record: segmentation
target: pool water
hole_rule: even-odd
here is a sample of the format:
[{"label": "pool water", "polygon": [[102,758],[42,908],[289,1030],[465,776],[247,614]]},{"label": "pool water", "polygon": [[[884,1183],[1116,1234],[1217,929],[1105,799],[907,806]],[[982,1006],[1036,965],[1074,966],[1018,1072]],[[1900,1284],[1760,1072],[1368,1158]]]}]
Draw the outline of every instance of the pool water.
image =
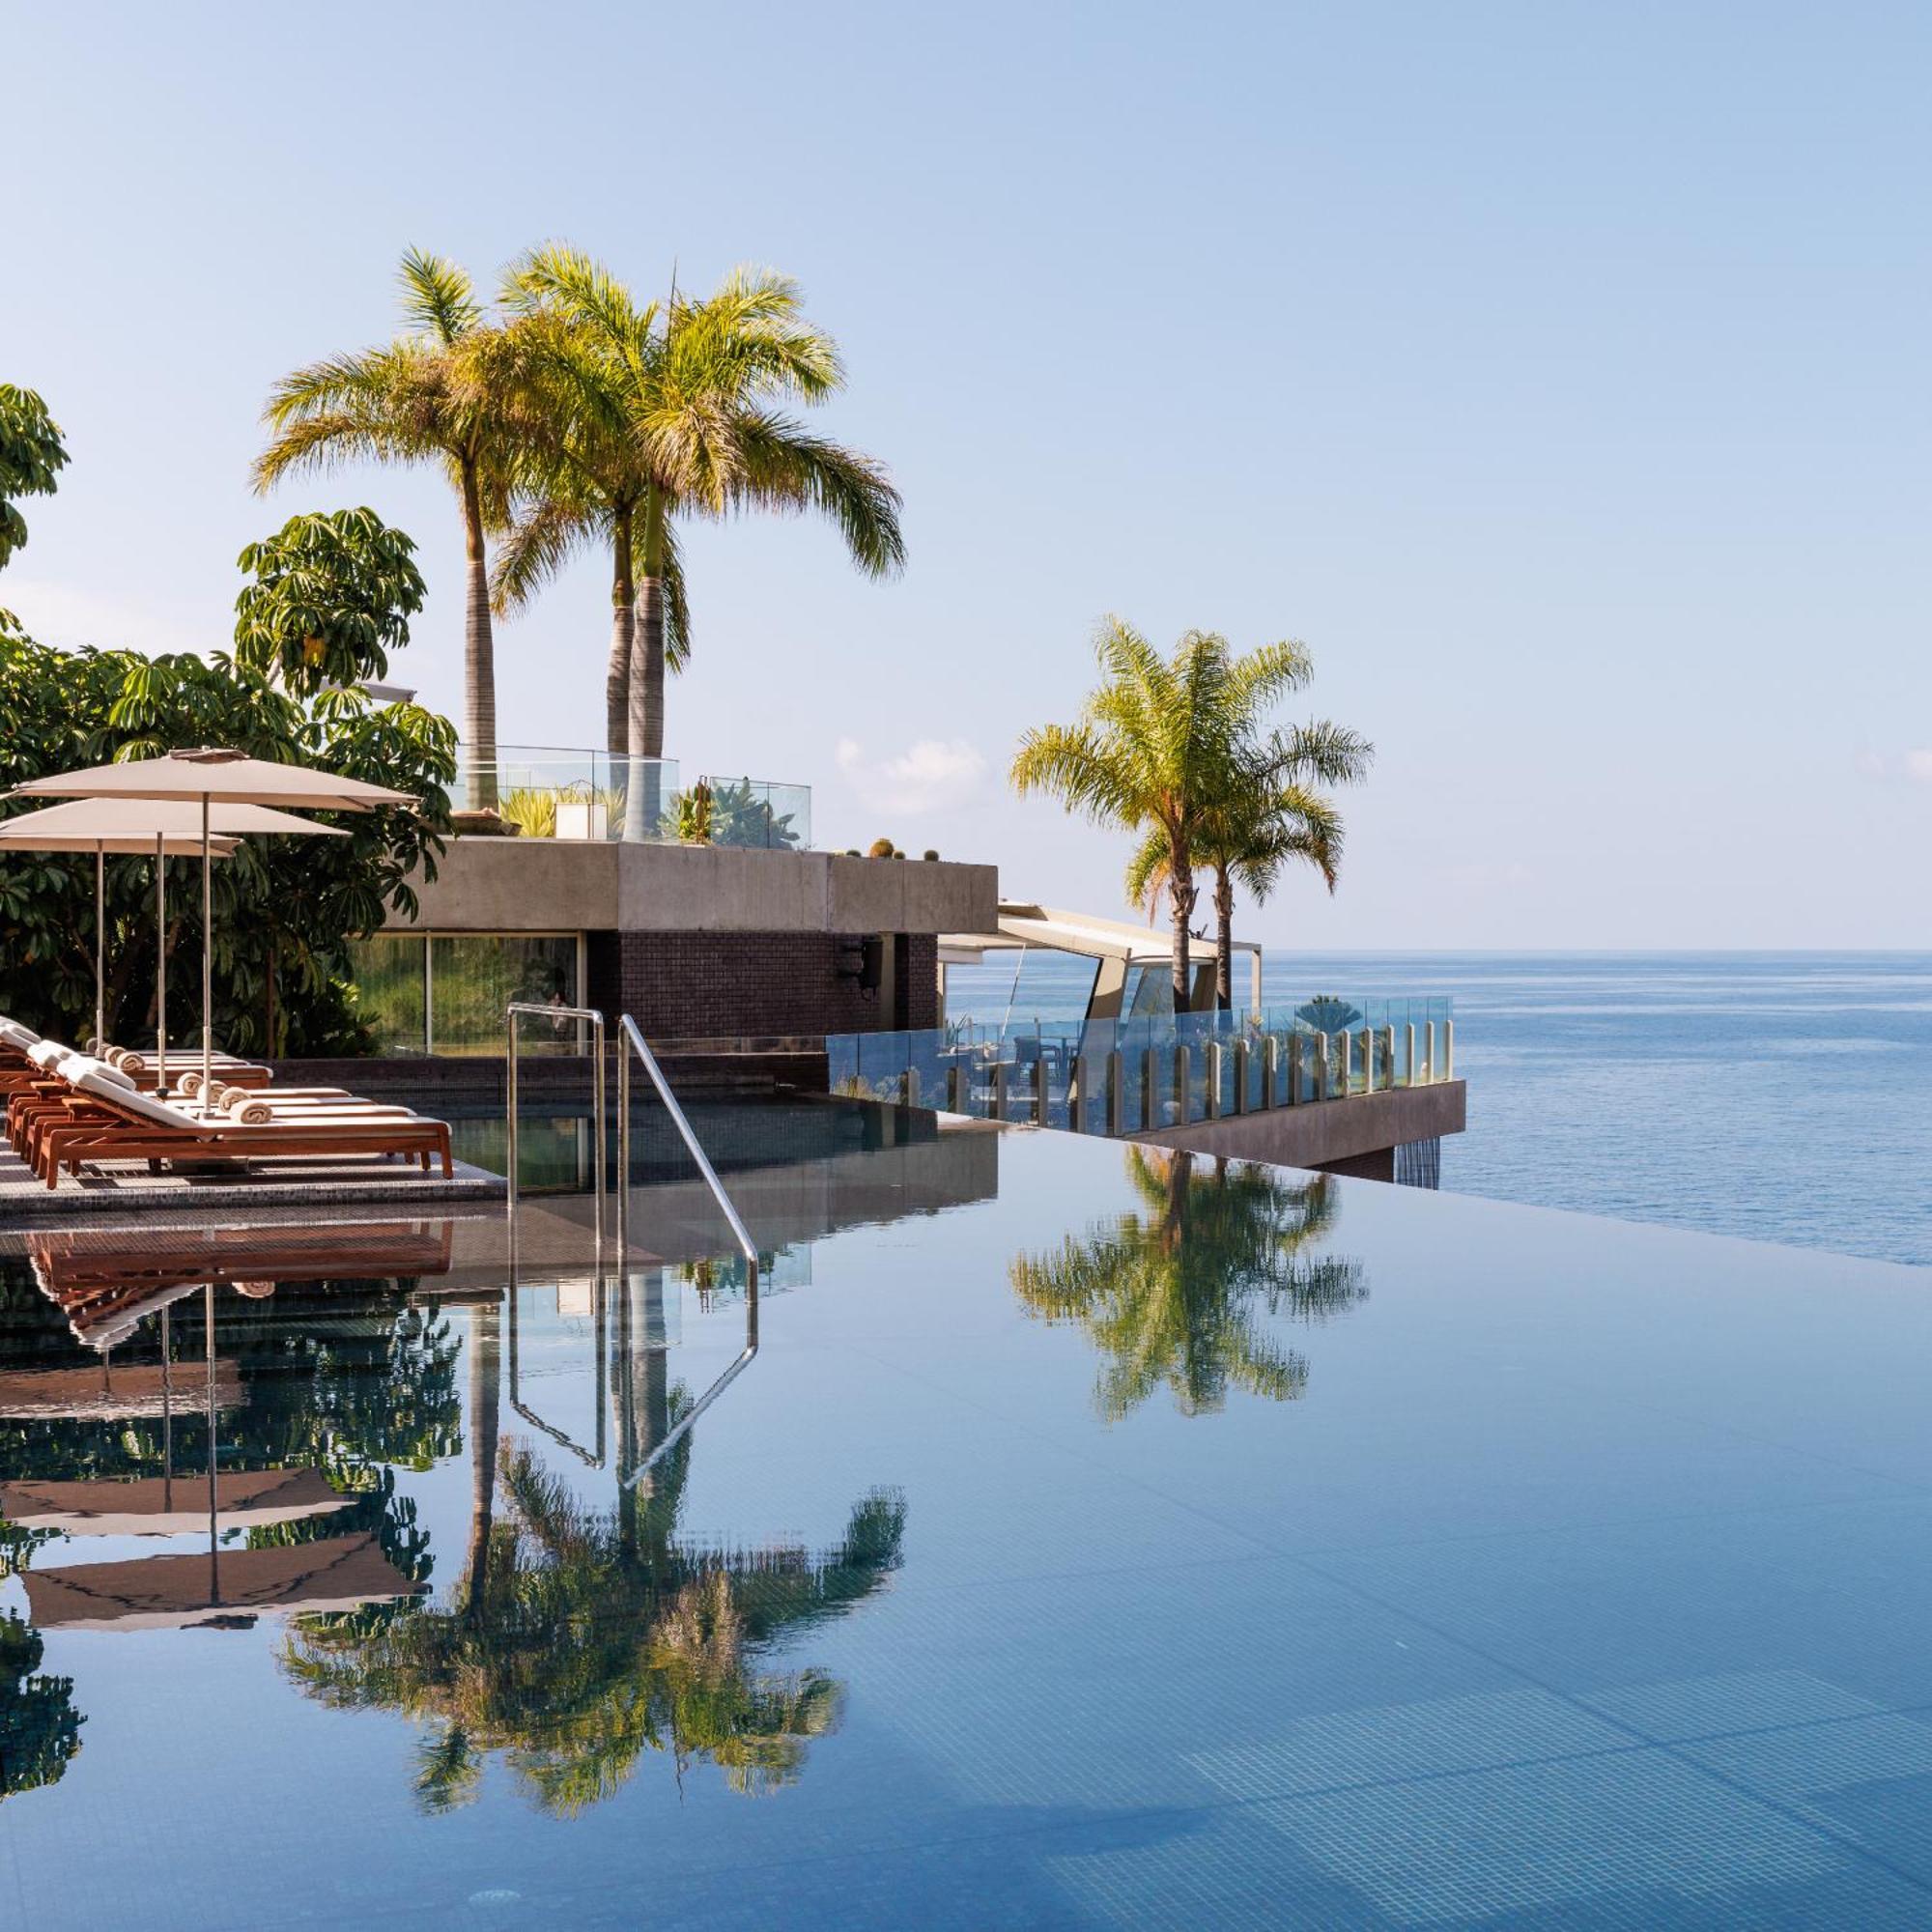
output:
[{"label": "pool water", "polygon": [[682,1436],[677,1425],[745,1356],[750,1297],[696,1186],[668,1176],[632,1191],[627,1260],[596,1266],[581,1197],[527,1204],[512,1244],[500,1217],[352,1227],[5,1238],[0,1352],[0,1920],[29,1926],[1922,1926],[1932,1918],[1932,1417],[1922,1392],[1932,1301],[1915,1269],[1053,1135],[830,1107],[821,1140],[746,1131],[730,1186],[777,1278],[758,1294],[756,1351]]}]

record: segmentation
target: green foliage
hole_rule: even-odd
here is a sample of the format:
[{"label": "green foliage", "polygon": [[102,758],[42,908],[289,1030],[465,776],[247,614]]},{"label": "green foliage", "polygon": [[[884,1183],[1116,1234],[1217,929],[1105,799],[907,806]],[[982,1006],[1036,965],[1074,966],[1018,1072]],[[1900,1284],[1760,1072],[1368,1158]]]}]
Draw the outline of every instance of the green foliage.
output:
[{"label": "green foliage", "polygon": [[37,1675],[44,1648],[40,1634],[11,1612],[0,1619],[0,1798],[56,1783],[79,1748],[78,1728],[83,1719],[71,1705],[72,1679]]},{"label": "green foliage", "polygon": [[759,796],[751,779],[734,781],[721,781],[709,787],[712,793],[710,842],[720,846],[788,850],[795,848],[800,840],[791,813],[777,814],[768,798]]},{"label": "green foliage", "polygon": [[[227,745],[257,756],[301,763],[397,787],[422,799],[420,813],[400,807],[336,817],[347,838],[247,839],[213,868],[215,1038],[237,1051],[329,1054],[369,1051],[370,1033],[356,1013],[346,942],[380,925],[388,910],[413,914],[412,870],[432,879],[449,820],[445,787],[454,774],[455,739],[449,723],[413,704],[377,705],[358,691],[329,691],[304,703],[221,654],[149,659],[125,651],[58,652],[14,633],[0,638],[0,788],[79,766],[195,745]],[[0,1007],[42,1031],[71,1039],[92,1031],[95,895],[94,861],[77,855],[23,854],[0,865]],[[127,1042],[152,1033],[156,952],[152,859],[109,859],[107,878],[107,1033]],[[197,863],[171,860],[167,951],[171,1020],[199,1026],[199,892],[187,890]]]},{"label": "green foliage", "polygon": [[[1168,896],[1173,925],[1172,974],[1176,1010],[1185,1010],[1188,996],[1189,924],[1197,900],[1196,866],[1214,865],[1232,842],[1226,821],[1229,801],[1260,788],[1267,760],[1254,743],[1260,720],[1280,697],[1305,682],[1312,668],[1302,645],[1286,639],[1238,656],[1220,635],[1190,630],[1168,660],[1120,618],[1106,619],[1094,644],[1103,676],[1074,725],[1046,725],[1025,733],[1010,771],[1019,792],[1044,791],[1097,824],[1140,835],[1126,877],[1127,897],[1140,904],[1157,888]],[[1274,775],[1277,791],[1294,775],[1285,769]]]},{"label": "green foliage", "polygon": [[713,815],[715,797],[711,786],[701,780],[687,791],[673,794],[669,802],[671,821],[678,842],[700,845],[713,843]]},{"label": "green foliage", "polygon": [[[619,688],[639,677],[661,703],[661,671],[684,662],[692,636],[677,544],[677,525],[693,517],[718,520],[752,509],[820,516],[836,525],[855,564],[872,576],[891,576],[904,564],[898,496],[877,461],[806,430],[785,405],[816,405],[843,385],[836,343],[806,320],[798,285],[781,274],[747,269],[734,270],[710,297],[642,304],[602,265],[571,246],[552,245],[529,251],[506,275],[502,292],[520,394],[521,443],[516,504],[495,580],[499,605],[521,604],[586,544],[611,551],[614,598],[638,580],[657,580],[666,594],[640,600],[635,647],[613,667]],[[645,723],[645,738],[662,741],[662,713]],[[655,756],[662,742],[643,742],[625,749]]]},{"label": "green foliage", "polygon": [[1052,1322],[1078,1322],[1109,1360],[1095,1387],[1096,1407],[1109,1423],[1123,1418],[1164,1384],[1182,1415],[1219,1410],[1231,1386],[1275,1402],[1298,1398],[1307,1383],[1307,1361],[1269,1337],[1263,1316],[1321,1321],[1356,1304],[1368,1293],[1358,1263],[1302,1252],[1333,1227],[1338,1195],[1326,1176],[1293,1182],[1271,1168],[1242,1164],[1198,1168],[1195,1155],[1138,1147],[1128,1149],[1129,1175],[1146,1209],[1065,1241],[1060,1251],[1015,1258],[1009,1277],[1027,1312]]},{"label": "green foliage", "polygon": [[370,508],[294,516],[275,535],[245,547],[237,562],[254,578],[237,597],[236,658],[248,670],[277,678],[284,689],[301,698],[333,685],[349,686],[386,675],[388,651],[408,644],[410,617],[422,608],[425,584],[412,559],[415,545],[404,532],[387,526]]},{"label": "green foliage", "polygon": [[429,1814],[447,1812],[476,1796],[487,1757],[498,1752],[542,1810],[568,1818],[615,1794],[647,1750],[670,1755],[681,1777],[694,1760],[714,1763],[740,1793],[772,1792],[799,1776],[809,1742],[835,1729],[841,1700],[838,1684],[822,1670],[768,1670],[765,1654],[870,1597],[899,1561],[905,1503],[893,1492],[872,1492],[858,1502],[839,1545],[815,1556],[797,1547],[744,1551],[676,1537],[686,1458],[668,1458],[648,1502],[628,1493],[614,1516],[587,1509],[526,1451],[505,1444],[493,1470],[513,1503],[509,1520],[480,1519],[465,1586],[443,1603],[411,1605],[371,1626],[320,1617],[298,1620],[282,1652],[282,1667],[306,1692],[336,1709],[398,1709],[426,1725],[417,1752],[416,1802]]},{"label": "green foliage", "polygon": [[55,491],[57,474],[69,460],[58,425],[52,421],[43,399],[36,392],[11,384],[0,384],[0,568],[27,542],[27,526],[13,498],[32,495],[51,495]]},{"label": "green foliage", "polygon": [[533,838],[554,838],[556,822],[557,790],[552,786],[511,787],[498,795],[497,811],[505,821],[516,826],[522,836]]}]

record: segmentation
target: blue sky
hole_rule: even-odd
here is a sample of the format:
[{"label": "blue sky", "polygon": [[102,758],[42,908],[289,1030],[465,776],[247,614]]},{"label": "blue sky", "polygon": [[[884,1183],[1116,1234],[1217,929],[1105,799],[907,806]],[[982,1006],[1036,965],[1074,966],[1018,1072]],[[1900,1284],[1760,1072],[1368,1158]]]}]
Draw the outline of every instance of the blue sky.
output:
[{"label": "blue sky", "polygon": [[[1918,6],[1646,5],[720,7],[0,8],[12,107],[0,375],[43,390],[74,454],[0,593],[47,640],[183,649],[227,641],[239,548],[297,510],[366,501],[418,538],[432,597],[393,672],[454,713],[461,684],[456,512],[436,478],[366,470],[248,494],[261,399],[287,366],[390,333],[394,260],[411,243],[450,253],[485,281],[526,243],[570,238],[648,292],[753,260],[791,271],[847,354],[852,384],[818,423],[886,459],[904,493],[911,567],[895,584],[862,581],[822,526],[750,522],[691,536],[696,663],[672,688],[668,750],[694,765],[811,781],[823,843],[898,842],[998,863],[1010,892],[1116,911],[1122,844],[1005,791],[1004,766],[1024,724],[1071,715],[1090,679],[1093,620],[1116,610],[1165,641],[1189,625],[1306,641],[1319,668],[1307,706],[1363,728],[1379,746],[1335,899],[1298,881],[1246,923],[1274,947],[1922,946],[1932,797],[1929,121],[1932,14]],[[499,728],[505,742],[596,743],[608,606],[601,571],[587,564],[499,633]]]}]

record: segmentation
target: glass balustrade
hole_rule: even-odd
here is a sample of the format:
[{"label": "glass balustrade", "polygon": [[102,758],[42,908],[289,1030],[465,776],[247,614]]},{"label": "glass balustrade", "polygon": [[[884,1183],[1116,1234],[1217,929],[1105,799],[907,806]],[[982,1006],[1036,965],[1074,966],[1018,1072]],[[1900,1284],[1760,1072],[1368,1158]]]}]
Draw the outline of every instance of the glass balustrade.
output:
[{"label": "glass balustrade", "polygon": [[[526,838],[697,844],[781,850],[810,850],[811,795],[810,786],[717,773],[704,773],[686,785],[678,760],[635,758],[568,748],[500,746],[495,765],[498,813]],[[449,795],[459,802],[468,796],[469,767],[460,769]]]},{"label": "glass balustrade", "polygon": [[1230,1115],[1335,1100],[1453,1078],[1453,1003],[1448,997],[1319,997],[1257,1013],[1211,1012],[1085,1021],[1004,1016],[991,1022],[964,1018],[940,1029],[830,1037],[826,1042],[832,1092],[992,1119],[1101,1134],[1139,1132]]}]

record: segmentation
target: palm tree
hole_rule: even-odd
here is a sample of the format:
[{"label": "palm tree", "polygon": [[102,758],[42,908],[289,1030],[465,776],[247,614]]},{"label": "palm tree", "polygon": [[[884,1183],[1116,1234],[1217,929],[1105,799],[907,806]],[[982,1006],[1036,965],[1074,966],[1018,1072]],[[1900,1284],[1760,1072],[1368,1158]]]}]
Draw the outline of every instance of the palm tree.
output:
[{"label": "palm tree", "polygon": [[1191,630],[1181,638],[1172,660],[1165,660],[1146,639],[1118,617],[1108,617],[1096,633],[1095,649],[1104,681],[1088,697],[1076,724],[1048,725],[1027,732],[1011,764],[1011,781],[1022,794],[1044,790],[1097,823],[1137,833],[1156,845],[1171,914],[1174,1002],[1177,1012],[1187,1010],[1189,994],[1190,924],[1197,898],[1195,868],[1214,808],[1235,783],[1245,732],[1272,700],[1305,680],[1310,667],[1301,645],[1288,639],[1237,658],[1219,635]]},{"label": "palm tree", "polygon": [[1121,1420],[1164,1383],[1185,1416],[1220,1408],[1230,1386],[1274,1401],[1295,1400],[1305,1389],[1309,1366],[1299,1353],[1275,1346],[1258,1320],[1259,1311],[1316,1322],[1354,1305],[1368,1293],[1358,1263],[1328,1255],[1305,1256],[1302,1251],[1331,1230],[1337,1210],[1337,1192],[1325,1175],[1291,1181],[1274,1168],[1216,1161],[1210,1170],[1197,1169],[1195,1155],[1136,1145],[1127,1149],[1128,1176],[1146,1209],[1065,1240],[1059,1252],[1017,1257],[1009,1278],[1027,1311],[1051,1322],[1078,1321],[1111,1360],[1096,1383],[1095,1405],[1108,1422]]},{"label": "palm tree", "polygon": [[329,357],[296,370],[275,384],[263,416],[272,437],[254,466],[254,485],[263,493],[283,476],[364,459],[396,463],[432,463],[443,469],[459,497],[465,533],[466,572],[464,743],[469,809],[494,809],[497,802],[497,745],[493,638],[486,532],[503,514],[517,440],[501,328],[486,314],[466,272],[443,258],[411,249],[400,264],[401,309],[411,331],[383,346]]},{"label": "palm tree", "polygon": [[580,250],[554,244],[531,251],[509,271],[504,288],[542,432],[499,562],[496,589],[502,609],[521,604],[582,544],[608,545],[611,557],[612,636],[606,681],[607,749],[613,757],[663,757],[666,666],[682,664],[691,639],[676,543],[679,519],[754,509],[820,513],[836,523],[855,563],[873,577],[893,574],[904,563],[898,495],[875,460],[808,432],[781,405],[822,403],[844,383],[835,342],[804,319],[798,285],[773,272],[737,269],[706,298],[637,304],[625,285]]},{"label": "palm tree", "polygon": [[[1195,854],[1214,871],[1212,897],[1216,918],[1217,1002],[1222,1011],[1232,1009],[1232,927],[1236,880],[1260,903],[1264,901],[1289,865],[1307,862],[1320,871],[1332,895],[1337,881],[1344,831],[1340,813],[1314,784],[1354,782],[1365,775],[1374,748],[1360,734],[1323,720],[1272,733],[1264,745],[1237,756],[1226,786],[1204,815]],[[1151,831],[1128,864],[1127,896],[1153,916],[1169,879],[1166,841]]]}]

